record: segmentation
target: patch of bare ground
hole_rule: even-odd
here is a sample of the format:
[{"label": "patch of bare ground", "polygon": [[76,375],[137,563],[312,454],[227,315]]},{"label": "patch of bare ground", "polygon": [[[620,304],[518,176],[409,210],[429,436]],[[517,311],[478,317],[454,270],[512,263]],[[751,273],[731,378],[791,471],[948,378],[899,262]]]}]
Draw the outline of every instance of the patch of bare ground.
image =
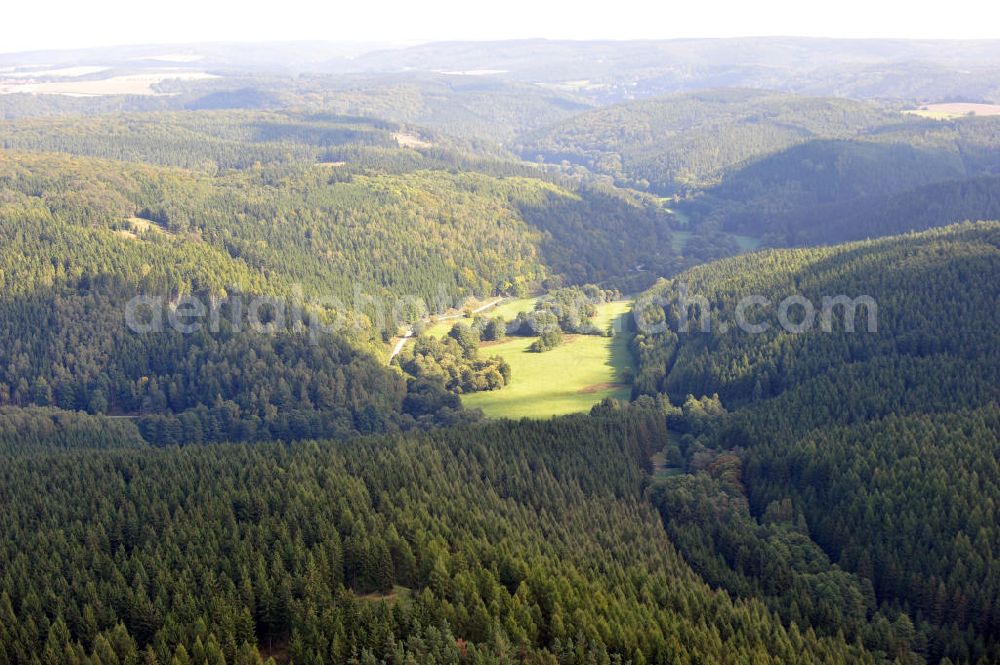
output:
[{"label": "patch of bare ground", "polygon": [[400,147],[417,148],[422,148],[424,149],[432,147],[433,144],[412,133],[402,132],[395,132],[394,137]]},{"label": "patch of bare ground", "polygon": [[166,230],[154,221],[138,217],[131,217],[126,220],[128,228],[114,230],[115,235],[130,240],[140,241],[143,235],[150,234],[169,236],[173,234]]},{"label": "patch of bare ground", "polygon": [[127,220],[132,230],[137,233],[144,233],[150,231],[169,235],[169,232],[156,222],[145,218],[137,217],[131,217]]},{"label": "patch of bare ground", "polygon": [[368,601],[373,603],[384,602],[390,605],[394,604],[406,596],[411,592],[408,588],[400,586],[396,586],[389,592],[384,594],[375,592],[358,596],[362,600]]},{"label": "patch of bare ground", "polygon": [[651,455],[650,459],[653,469],[653,474],[658,475],[664,472],[667,468],[666,461],[666,454],[662,451],[660,451]]},{"label": "patch of bare ground", "polygon": [[281,639],[281,641],[275,641],[259,645],[258,650],[263,660],[270,658],[274,658],[275,662],[280,663],[289,663],[288,642]]},{"label": "patch of bare ground", "polygon": [[587,394],[599,392],[605,390],[617,388],[625,386],[626,384],[618,382],[607,382],[605,383],[600,383],[588,385],[581,388],[576,392],[583,394]]}]

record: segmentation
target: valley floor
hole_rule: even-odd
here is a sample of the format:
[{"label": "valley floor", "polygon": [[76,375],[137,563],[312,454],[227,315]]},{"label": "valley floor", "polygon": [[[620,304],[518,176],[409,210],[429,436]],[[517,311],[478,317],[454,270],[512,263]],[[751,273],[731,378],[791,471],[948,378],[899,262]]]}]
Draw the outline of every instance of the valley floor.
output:
[{"label": "valley floor", "polygon": [[492,418],[517,418],[524,417],[543,418],[585,411],[606,397],[629,399],[631,387],[625,383],[623,374],[632,364],[625,323],[629,313],[629,301],[602,304],[596,323],[601,327],[613,325],[615,333],[612,337],[584,335],[567,335],[563,344],[545,353],[534,353],[527,350],[534,338],[514,337],[499,343],[485,343],[481,348],[481,355],[500,355],[510,364],[512,372],[511,383],[500,390],[463,395],[463,406],[482,409],[485,415]]}]

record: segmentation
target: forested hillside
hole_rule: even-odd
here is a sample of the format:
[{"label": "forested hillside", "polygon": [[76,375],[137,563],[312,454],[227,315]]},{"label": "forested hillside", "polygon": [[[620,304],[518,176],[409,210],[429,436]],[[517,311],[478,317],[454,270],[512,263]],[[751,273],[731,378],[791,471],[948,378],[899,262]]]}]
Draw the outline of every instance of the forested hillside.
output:
[{"label": "forested hillside", "polygon": [[212,174],[29,153],[5,153],[0,156],[0,177],[12,196],[24,197],[67,221],[129,231],[131,217],[167,233],[155,239],[176,244],[205,243],[266,274],[288,278],[310,290],[347,301],[357,288],[378,295],[415,295],[436,306],[443,297],[449,306],[469,295],[483,296],[527,287],[552,274],[582,281],[604,280],[634,272],[635,264],[670,266],[671,252],[665,214],[640,199],[609,195],[595,188],[571,191],[539,179],[520,176],[502,177],[437,170],[361,174],[338,166],[276,166]]},{"label": "forested hillside", "polygon": [[[704,480],[698,489],[667,480],[659,495],[664,516],[698,570],[738,593],[761,588],[788,594],[788,577],[816,571],[791,555],[764,554],[781,542],[805,538],[837,567],[860,578],[859,591],[871,584],[871,601],[891,616],[897,636],[934,663],[946,656],[956,662],[992,661],[1000,655],[996,583],[1000,534],[993,506],[1000,500],[996,456],[1000,440],[997,421],[1000,398],[1000,309],[996,306],[1000,281],[1000,226],[995,221],[830,248],[763,252],[698,268],[656,288],[660,304],[647,309],[650,321],[665,320],[672,331],[678,331],[681,283],[712,305],[711,332],[701,332],[702,308],[692,307],[691,333],[664,332],[637,336],[638,392],[666,392],[675,404],[685,404],[675,417],[682,435],[673,462]],[[821,297],[869,295],[877,305],[877,331],[868,333],[866,305],[857,309],[856,332],[846,331],[843,307],[832,312],[829,334],[821,328]],[[815,304],[817,320],[810,331],[796,334],[780,329],[774,316],[779,300],[799,293]],[[730,526],[707,536],[697,527],[729,501],[748,501],[749,511],[724,518],[763,532],[749,541]],[[751,292],[770,298],[770,307],[752,306],[752,323],[768,323],[769,330],[753,335],[733,326],[735,303]],[[808,615],[807,597],[790,595],[779,603],[787,617]],[[801,323],[803,307],[796,305],[790,318]],[[822,624],[850,626],[831,616]],[[704,404],[686,395],[707,396]],[[695,503],[678,514],[677,505]]]},{"label": "forested hillside", "polygon": [[[912,363],[947,361],[968,365],[963,392],[970,405],[996,395],[988,390],[1000,365],[978,360],[997,360],[996,289],[975,287],[995,285],[1000,227],[993,221],[834,247],[759,252],[696,268],[664,283],[648,295],[666,303],[669,333],[642,336],[636,341],[643,356],[639,392],[665,391],[676,401],[690,393],[701,395],[718,392],[726,403],[743,404],[755,399],[779,396],[819,380],[823,372],[859,372],[868,363],[898,362],[901,370]],[[877,304],[877,332],[867,333],[868,313],[863,305],[856,311],[856,332],[844,332],[842,307],[833,312],[830,335],[821,330],[822,296],[870,296]],[[814,303],[815,321],[806,335],[783,331],[776,317],[779,301],[797,293]],[[679,334],[679,289],[683,283],[691,296],[706,296],[711,306],[711,334],[701,333],[703,311],[692,306],[691,334]],[[770,306],[753,306],[747,311],[752,323],[765,323],[769,329],[757,335],[738,330],[734,309],[741,296],[756,293],[770,299]],[[950,402],[940,374],[935,375],[942,398],[919,408]],[[910,400],[909,391],[884,391],[896,400]],[[796,324],[802,320],[800,305],[789,314]],[[655,304],[648,308],[648,316],[656,316],[660,308]],[[883,391],[867,391],[860,398],[867,399]]]},{"label": "forested hillside", "polygon": [[0,402],[19,406],[38,405],[138,417],[149,440],[162,442],[303,436],[322,432],[381,431],[399,418],[406,390],[405,382],[383,368],[359,335],[325,334],[313,339],[288,327],[274,334],[255,333],[227,310],[214,334],[206,320],[198,334],[184,334],[167,325],[160,332],[134,332],[126,326],[126,304],[137,292],[167,299],[182,293],[224,297],[246,293],[280,297],[293,296],[286,280],[268,278],[204,243],[132,239],[106,230],[71,225],[38,205],[22,208],[8,205],[4,211],[2,274],[5,286],[0,302],[3,319],[0,382]]},{"label": "forested hillside", "polygon": [[[283,263],[272,268],[241,256],[225,230],[177,226],[161,207],[156,220],[142,206],[157,200],[177,200],[204,222],[210,217],[230,223],[224,211],[207,204],[199,210],[197,195],[211,194],[211,182],[193,174],[51,157],[4,158],[3,261],[2,265],[4,335],[0,402],[17,406],[40,405],[134,417],[148,440],[160,443],[237,439],[295,438],[408,428],[454,411],[459,405],[432,387],[422,386],[419,413],[408,415],[404,377],[384,368],[373,347],[367,345],[371,327],[363,320],[315,337],[295,330],[293,321],[273,334],[255,333],[227,310],[220,329],[184,334],[167,326],[162,332],[136,333],[125,326],[126,302],[137,294],[162,298],[165,306],[183,295],[211,298],[273,296],[293,305],[297,296],[293,283],[300,276]],[[340,283],[302,280],[314,296],[325,283],[332,293],[339,289],[346,307],[353,302],[346,294],[351,267],[340,264]],[[246,223],[228,228],[263,234],[269,229]],[[310,312],[306,315],[344,317],[346,312]],[[137,211],[148,217],[130,221]],[[378,274],[369,271],[369,287]]]},{"label": "forested hillside", "polygon": [[348,145],[369,148],[397,148],[397,143],[392,133],[400,128],[392,124],[361,118],[344,118],[331,115],[299,116],[273,112],[265,113],[238,111],[207,111],[196,113],[106,114],[82,118],[74,116],[43,116],[6,121],[0,127],[0,145],[7,150],[54,151],[126,161],[134,161],[200,169],[217,169],[246,168],[258,164],[322,161],[325,151]]},{"label": "forested hillside", "polygon": [[365,115],[345,115],[320,106],[314,111],[280,109],[265,111],[237,105],[233,108],[127,113],[109,111],[82,116],[70,113],[29,115],[0,122],[0,145],[9,150],[53,151],[118,160],[183,167],[209,172],[228,169],[245,169],[258,165],[304,163],[335,163],[355,169],[374,169],[397,172],[422,168],[468,168],[515,173],[538,173],[513,161],[512,156],[495,143],[458,138],[453,134],[413,124],[403,124],[360,110]]},{"label": "forested hillside", "polygon": [[841,99],[803,97],[749,90],[714,90],[631,102],[583,113],[526,136],[515,148],[526,158],[570,165],[613,177],[617,183],[679,198],[675,207],[690,219],[690,229],[719,230],[761,238],[772,246],[803,245],[812,242],[838,242],[995,217],[989,198],[959,186],[957,193],[928,186],[1000,173],[1000,122],[995,118],[966,118],[948,121],[929,120],[889,111],[878,105]]},{"label": "forested hillside", "polygon": [[735,601],[703,584],[678,557],[653,510],[642,497],[640,459],[665,439],[662,420],[650,414],[626,414],[615,417],[508,423],[398,438],[296,444],[97,451],[82,445],[66,452],[1,452],[0,493],[5,497],[0,552],[0,662],[121,663],[260,663],[271,655],[303,664],[336,663],[602,663],[877,663],[861,647],[782,625],[757,601]]},{"label": "forested hillside", "polygon": [[431,74],[394,74],[363,77],[310,77],[298,82],[296,94],[307,107],[312,106],[352,115],[363,115],[434,128],[452,135],[494,146],[507,143],[520,133],[537,129],[590,108],[593,104],[587,98],[547,87],[506,80],[497,77],[444,75],[436,72]]},{"label": "forested hillside", "polygon": [[[275,115],[304,115],[312,122],[336,122],[385,125],[411,124],[494,151],[522,132],[534,130],[593,107],[593,100],[570,91],[497,77],[452,75],[441,72],[379,72],[362,75],[336,75],[314,72],[299,76],[256,72],[237,72],[225,66],[223,77],[192,81],[168,80],[158,84],[160,96],[142,96],[123,94],[84,96],[0,94],[0,119],[16,120],[62,116],[64,120],[77,121],[82,117],[125,112],[166,112],[185,117],[185,111],[232,111],[275,119]],[[120,69],[148,69],[133,61],[120,64]],[[163,135],[166,147],[173,143],[172,137]],[[173,121],[187,124],[186,119],[175,117]],[[119,139],[123,136],[108,134],[109,138]]]},{"label": "forested hillside", "polygon": [[[824,207],[839,207],[846,218],[852,206],[864,207],[879,197],[911,198],[914,203],[925,201],[928,212],[891,208],[867,224],[871,236],[881,236],[922,228],[920,221],[937,208],[965,212],[966,216],[941,220],[932,226],[967,220],[994,219],[989,198],[962,191],[950,194],[946,182],[975,179],[1000,173],[1000,122],[995,118],[970,118],[953,121],[919,121],[887,126],[851,141],[814,141],[770,156],[735,172],[709,191],[705,203],[716,209],[712,215],[730,230],[770,237],[773,245],[801,243],[799,233],[809,237],[812,213]],[[827,218],[826,241],[843,241],[859,238],[845,220]],[[930,184],[943,183],[941,189],[930,188]]]},{"label": "forested hillside", "polygon": [[862,239],[912,231],[919,231],[966,221],[1000,219],[1000,178],[993,176],[982,177],[931,184],[894,195],[873,195],[845,201],[807,207],[792,213],[772,216],[761,231],[768,234],[771,242],[798,245],[810,245]]},{"label": "forested hillside", "polygon": [[723,177],[744,164],[816,138],[849,138],[890,121],[889,115],[868,104],[833,98],[810,98],[753,90],[713,90],[638,101],[603,108],[578,115],[524,138],[518,150],[526,158],[542,157],[547,163],[565,160],[614,177],[620,182],[634,184],[667,196],[718,183]]}]

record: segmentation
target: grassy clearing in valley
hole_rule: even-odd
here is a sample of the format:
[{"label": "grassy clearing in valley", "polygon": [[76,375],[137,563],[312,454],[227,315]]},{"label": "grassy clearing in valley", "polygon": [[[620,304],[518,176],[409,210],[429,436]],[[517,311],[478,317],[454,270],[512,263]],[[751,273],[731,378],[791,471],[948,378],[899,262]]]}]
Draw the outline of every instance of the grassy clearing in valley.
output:
[{"label": "grassy clearing in valley", "polygon": [[[482,355],[501,355],[511,365],[512,382],[501,390],[464,395],[462,399],[465,407],[482,409],[486,416],[493,418],[507,417],[512,418],[528,417],[544,418],[589,410],[592,406],[608,396],[627,400],[631,388],[623,382],[623,371],[631,366],[632,360],[628,346],[629,335],[620,324],[614,337],[567,335],[563,344],[548,352],[532,353],[527,350],[534,338],[513,337],[499,343],[482,345]],[[627,300],[600,305],[597,325],[604,327],[627,317],[630,304]]]}]

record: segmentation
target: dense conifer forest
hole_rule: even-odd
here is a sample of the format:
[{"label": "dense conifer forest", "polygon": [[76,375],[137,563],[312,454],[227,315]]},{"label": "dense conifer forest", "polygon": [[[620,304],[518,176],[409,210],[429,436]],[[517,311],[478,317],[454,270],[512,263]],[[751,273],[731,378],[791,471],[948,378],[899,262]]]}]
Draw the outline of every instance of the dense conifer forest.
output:
[{"label": "dense conifer forest", "polygon": [[[642,460],[667,437],[661,417],[637,412],[602,418],[576,417],[544,423],[507,423],[407,437],[356,441],[184,447],[95,450],[90,445],[110,446],[107,432],[66,450],[5,452],[1,483],[5,497],[0,602],[0,660],[11,662],[91,663],[260,662],[279,653],[299,663],[619,662],[738,663],[758,658],[790,663],[876,663],[859,645],[784,626],[763,604],[714,592],[687,567],[669,541],[655,512],[642,496]],[[44,560],[30,555],[44,548]]]},{"label": "dense conifer forest", "polygon": [[[695,269],[657,287],[648,320],[677,320],[685,299],[704,296],[712,312],[711,331],[703,333],[701,305],[689,305],[691,332],[638,333],[634,344],[641,360],[635,390],[666,395],[683,409],[668,408],[680,438],[668,452],[676,468],[695,474],[666,479],[655,492],[670,534],[698,571],[734,593],[770,597],[777,612],[796,622],[813,613],[813,622],[861,637],[868,646],[901,640],[932,661],[990,662],[998,657],[996,558],[1000,537],[996,517],[1000,346],[997,301],[1000,278],[1000,225],[982,223],[823,249],[772,250]],[[776,323],[777,297],[792,286],[818,308],[824,294],[868,294],[877,305],[877,332],[868,332],[866,305],[856,309],[855,333],[847,331],[844,307],[832,311],[829,333],[786,333]],[[755,335],[721,328],[740,298],[752,292],[774,299],[770,310],[754,307],[754,324],[769,321],[770,329]],[[876,611],[877,638],[858,627],[857,620]],[[719,405],[708,409],[685,396],[715,394]],[[855,599],[846,604],[825,599]]]}]

